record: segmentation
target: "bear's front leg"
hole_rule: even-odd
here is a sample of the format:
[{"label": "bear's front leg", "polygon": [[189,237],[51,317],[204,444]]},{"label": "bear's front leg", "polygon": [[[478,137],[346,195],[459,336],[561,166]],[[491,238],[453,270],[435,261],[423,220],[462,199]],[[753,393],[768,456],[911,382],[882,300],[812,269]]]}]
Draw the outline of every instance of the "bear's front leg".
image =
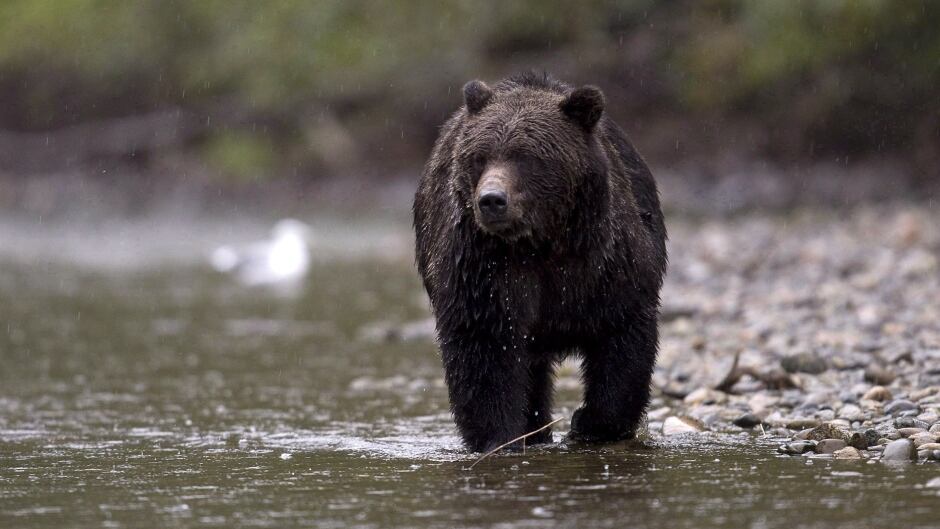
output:
[{"label": "bear's front leg", "polygon": [[604,339],[585,347],[582,374],[585,389],[583,406],[574,412],[570,435],[572,439],[589,442],[609,442],[633,437],[649,402],[651,377],[654,369],[658,340],[656,319],[650,321],[636,322],[624,333]]},{"label": "bear's front leg", "polygon": [[441,348],[452,413],[456,424],[466,446],[473,451],[488,451],[525,433],[526,388],[528,384],[525,374],[524,360],[507,339],[485,334],[441,337]]}]

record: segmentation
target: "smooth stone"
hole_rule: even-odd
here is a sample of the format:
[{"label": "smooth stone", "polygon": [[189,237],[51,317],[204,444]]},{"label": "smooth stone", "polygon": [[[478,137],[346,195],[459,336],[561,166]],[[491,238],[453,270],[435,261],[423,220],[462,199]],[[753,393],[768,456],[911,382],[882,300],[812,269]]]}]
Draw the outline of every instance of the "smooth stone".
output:
[{"label": "smooth stone", "polygon": [[938,423],[931,426],[928,431],[935,434],[940,434],[940,423]]},{"label": "smooth stone", "polygon": [[827,370],[827,365],[824,359],[813,353],[800,353],[782,358],[780,362],[782,368],[789,373],[805,373],[817,375]]},{"label": "smooth stone", "polygon": [[928,481],[925,485],[925,487],[930,488],[936,488],[940,489],[940,477],[935,477]]},{"label": "smooth stone", "polygon": [[928,411],[923,413],[922,413],[915,418],[918,420],[920,420],[932,425],[940,421],[940,415],[932,411]]},{"label": "smooth stone", "polygon": [[820,425],[820,421],[818,419],[802,417],[792,419],[786,423],[786,427],[792,430],[801,430],[807,428],[812,428]]},{"label": "smooth stone", "polygon": [[940,443],[936,442],[931,442],[933,443],[925,443],[918,446],[918,450],[940,450]]},{"label": "smooth stone", "polygon": [[913,427],[926,429],[930,427],[930,425],[922,421],[915,419],[911,417],[900,417],[895,420],[895,424],[896,428],[909,428]]},{"label": "smooth stone", "polygon": [[723,392],[708,388],[703,387],[695,390],[688,394],[683,400],[684,403],[688,405],[711,404],[716,404],[725,402],[727,399],[727,395]]},{"label": "smooth stone", "polygon": [[746,413],[741,415],[733,420],[732,423],[736,426],[747,429],[753,428],[761,424],[761,419],[752,413]]},{"label": "smooth stone", "polygon": [[753,413],[757,414],[766,413],[767,410],[776,406],[781,401],[780,397],[763,393],[759,393],[748,399],[748,405]]},{"label": "smooth stone", "polygon": [[831,454],[846,447],[847,445],[845,441],[841,439],[823,439],[816,444],[815,451],[816,453],[825,454]]},{"label": "smooth stone", "polygon": [[801,440],[808,440],[813,431],[813,428],[808,428],[800,431],[793,436],[794,439]]},{"label": "smooth stone", "polygon": [[927,397],[940,393],[940,386],[934,386],[915,391],[910,394],[910,399],[914,401],[919,401]]},{"label": "smooth stone", "polygon": [[815,417],[820,420],[825,422],[835,419],[835,415],[836,415],[834,411],[829,409],[823,409],[825,410],[820,410],[816,412]]},{"label": "smooth stone", "polygon": [[877,366],[869,366],[864,373],[864,379],[868,382],[882,386],[891,384],[896,378],[896,374],[891,370]]},{"label": "smooth stone", "polygon": [[918,410],[919,406],[909,400],[899,399],[891,402],[885,406],[884,411],[887,414],[892,415],[907,411]]},{"label": "smooth stone", "polygon": [[845,419],[851,421],[858,421],[864,419],[864,415],[859,407],[853,404],[846,404],[839,409],[838,414],[839,418]]},{"label": "smooth stone", "polygon": [[664,406],[648,412],[647,415],[648,420],[654,421],[658,421],[665,418],[671,412],[671,408]]},{"label": "smooth stone", "polygon": [[913,461],[916,457],[916,453],[911,442],[905,438],[900,440],[892,441],[886,445],[882,455],[882,461]]},{"label": "smooth stone", "polygon": [[662,433],[667,436],[694,433],[698,433],[703,430],[702,426],[692,419],[686,418],[682,418],[674,416],[670,416],[663,421]]},{"label": "smooth stone", "polygon": [[912,427],[906,427],[904,428],[900,428],[896,431],[903,437],[910,437],[914,435],[922,433],[926,433],[926,430],[922,428]]},{"label": "smooth stone", "polygon": [[917,434],[910,436],[910,440],[914,443],[915,448],[920,448],[922,445],[933,444],[937,442],[937,436],[929,433],[924,432],[924,433]]},{"label": "smooth stone", "polygon": [[853,447],[849,446],[850,447],[845,447],[832,453],[835,459],[860,459],[861,457],[859,450]]},{"label": "smooth stone", "polygon": [[881,402],[890,401],[893,397],[891,391],[883,386],[877,385],[872,387],[867,391],[864,394],[862,398],[865,399]]}]

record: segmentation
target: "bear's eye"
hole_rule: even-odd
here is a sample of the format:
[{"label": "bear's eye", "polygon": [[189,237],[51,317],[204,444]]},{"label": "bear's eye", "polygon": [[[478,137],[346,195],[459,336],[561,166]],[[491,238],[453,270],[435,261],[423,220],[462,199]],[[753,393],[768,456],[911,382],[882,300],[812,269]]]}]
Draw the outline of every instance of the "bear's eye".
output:
[{"label": "bear's eye", "polygon": [[482,153],[476,153],[470,157],[470,167],[473,172],[477,174],[482,173],[482,172],[486,165],[487,160],[485,155]]}]

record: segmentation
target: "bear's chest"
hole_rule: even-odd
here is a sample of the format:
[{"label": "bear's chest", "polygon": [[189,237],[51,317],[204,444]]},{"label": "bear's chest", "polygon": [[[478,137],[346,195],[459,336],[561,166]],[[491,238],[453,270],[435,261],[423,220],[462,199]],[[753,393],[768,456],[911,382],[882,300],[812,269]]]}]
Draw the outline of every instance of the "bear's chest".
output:
[{"label": "bear's chest", "polygon": [[498,290],[508,317],[512,318],[520,331],[527,334],[555,335],[560,339],[578,335],[593,327],[592,315],[597,312],[589,308],[603,301],[603,293],[598,290],[598,269],[590,270],[582,263],[570,260],[547,259],[543,260],[520,261],[507,269],[501,278]]}]

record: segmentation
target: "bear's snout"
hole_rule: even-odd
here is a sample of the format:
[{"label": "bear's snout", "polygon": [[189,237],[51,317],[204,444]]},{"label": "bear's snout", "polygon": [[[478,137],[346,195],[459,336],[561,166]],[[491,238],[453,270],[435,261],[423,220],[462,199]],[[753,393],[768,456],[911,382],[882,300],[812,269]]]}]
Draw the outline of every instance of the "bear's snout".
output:
[{"label": "bear's snout", "polygon": [[478,201],[478,206],[484,218],[490,219],[499,220],[504,218],[508,208],[508,196],[504,190],[491,188],[482,191]]},{"label": "bear's snout", "polygon": [[514,199],[512,169],[506,164],[496,164],[486,169],[477,184],[474,207],[477,222],[483,229],[492,233],[501,233],[512,227],[519,219],[519,206]]}]

